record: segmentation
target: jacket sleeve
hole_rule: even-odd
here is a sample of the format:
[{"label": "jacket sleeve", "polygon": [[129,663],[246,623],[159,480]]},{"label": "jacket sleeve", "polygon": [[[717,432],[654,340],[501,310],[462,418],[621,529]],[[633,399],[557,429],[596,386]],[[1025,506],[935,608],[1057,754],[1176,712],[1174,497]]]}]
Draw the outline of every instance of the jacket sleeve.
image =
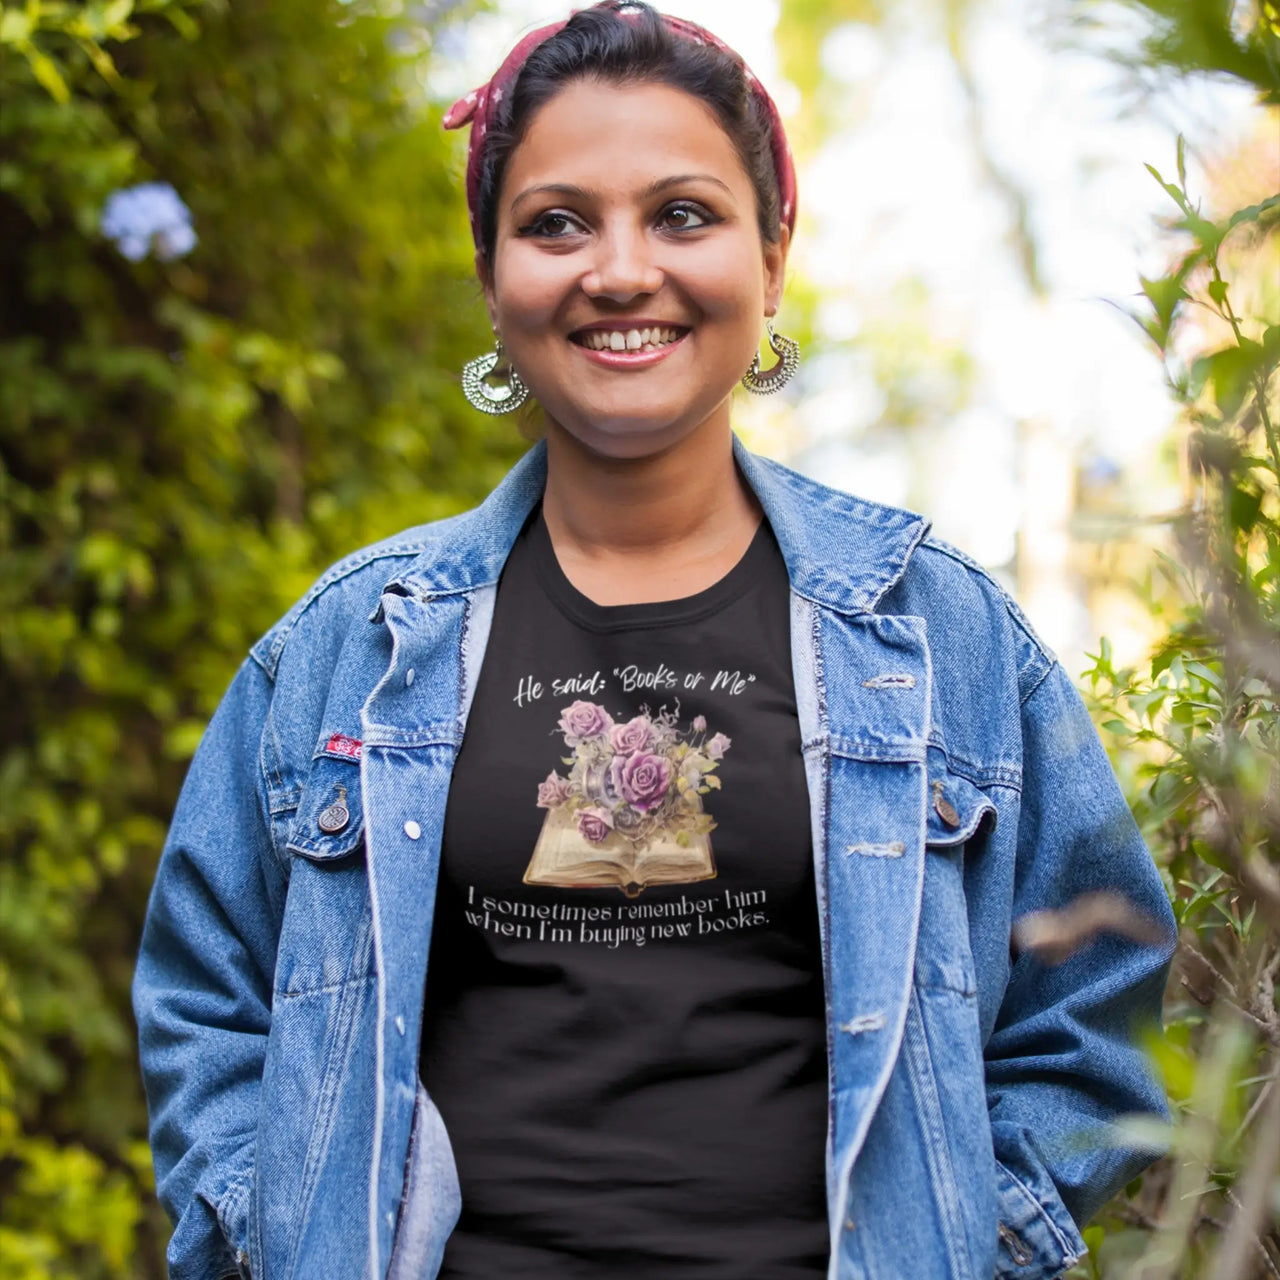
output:
[{"label": "jacket sleeve", "polygon": [[1160,1027],[1162,997],[1177,932],[1160,875],[1146,849],[1082,700],[1055,660],[1022,705],[1023,787],[1016,846],[1012,919],[1032,911],[1063,906],[1093,889],[1118,891],[1164,938],[1153,946],[1106,933],[1054,967],[1029,953],[1013,956],[1007,986],[985,1053],[989,1111],[993,1130],[1001,1214],[1000,1276],[1053,1276],[1084,1248],[1078,1228],[1153,1158],[1153,1152],[1119,1145],[1107,1126],[1129,1112],[1167,1117],[1166,1095],[1148,1065],[1140,1044],[1141,1031]]},{"label": "jacket sleeve", "polygon": [[132,988],[158,1195],[176,1226],[168,1250],[170,1280],[216,1280],[248,1272],[248,1235],[259,1096],[270,1023],[274,967],[285,878],[272,842],[260,748],[270,708],[270,684],[259,666],[246,660],[207,729],[187,775],[152,889]]}]

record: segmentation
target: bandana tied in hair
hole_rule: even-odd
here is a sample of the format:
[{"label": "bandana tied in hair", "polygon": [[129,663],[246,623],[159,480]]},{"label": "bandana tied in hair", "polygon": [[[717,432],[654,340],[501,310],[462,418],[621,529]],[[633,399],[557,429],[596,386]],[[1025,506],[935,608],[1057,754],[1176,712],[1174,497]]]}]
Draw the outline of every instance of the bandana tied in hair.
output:
[{"label": "bandana tied in hair", "polygon": [[[488,133],[501,105],[533,50],[567,26],[567,19],[541,27],[522,38],[507,56],[491,79],[455,102],[442,118],[444,129],[455,129],[471,123],[466,173],[466,194],[473,238],[478,249],[483,251],[477,209],[482,159]],[[665,14],[658,15],[670,32],[696,43],[709,45],[727,54],[742,67],[751,93],[764,108],[769,124],[772,157],[778,186],[782,223],[794,234],[796,215],[796,181],[794,165],[778,109],[765,88],[745,64],[741,57],[713,34],[694,23]],[[597,7],[613,8],[624,19],[634,12],[612,0],[603,0]]]}]

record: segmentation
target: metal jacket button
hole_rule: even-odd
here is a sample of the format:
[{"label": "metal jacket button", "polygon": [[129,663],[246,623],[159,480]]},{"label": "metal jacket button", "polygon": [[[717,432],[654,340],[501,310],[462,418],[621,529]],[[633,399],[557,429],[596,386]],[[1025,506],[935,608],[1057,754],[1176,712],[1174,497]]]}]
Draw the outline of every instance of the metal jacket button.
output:
[{"label": "metal jacket button", "polygon": [[953,829],[959,828],[961,824],[960,816],[952,804],[948,801],[943,793],[944,784],[940,780],[936,780],[932,783],[933,797],[933,807],[943,822],[949,827]]},{"label": "metal jacket button", "polygon": [[339,833],[346,828],[350,820],[350,813],[346,803],[346,787],[339,785],[337,789],[340,793],[339,799],[324,809],[318,817],[318,826],[322,833],[330,835]]}]

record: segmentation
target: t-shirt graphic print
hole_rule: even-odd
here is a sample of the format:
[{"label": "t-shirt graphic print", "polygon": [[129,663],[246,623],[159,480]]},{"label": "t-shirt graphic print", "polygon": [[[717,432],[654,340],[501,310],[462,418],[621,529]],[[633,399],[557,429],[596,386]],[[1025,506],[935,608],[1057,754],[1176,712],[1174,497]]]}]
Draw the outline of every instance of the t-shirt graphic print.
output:
[{"label": "t-shirt graphic print", "polygon": [[614,719],[602,705],[579,699],[562,710],[557,727],[570,754],[562,759],[568,776],[554,770],[538,787],[537,805],[548,811],[523,880],[525,884],[593,888],[615,885],[630,899],[654,884],[687,884],[716,877],[710,834],[716,824],[704,809],[703,798],[722,786],[715,772],[732,741],[722,733],[708,734],[706,716],[698,715],[683,729],[677,712],[664,707],[654,714],[647,709],[623,722]]},{"label": "t-shirt graphic print", "polygon": [[449,790],[425,1001],[421,1070],[452,1143],[464,1204],[439,1274],[446,1280],[636,1277],[813,1280],[825,1274],[828,1251],[825,1190],[827,1071],[822,972],[808,802],[791,670],[788,580],[780,551],[766,523],[727,576],[696,596],[654,604],[602,607],[575,590],[560,568],[540,513],[535,511],[511,550],[498,590],[489,640]]}]

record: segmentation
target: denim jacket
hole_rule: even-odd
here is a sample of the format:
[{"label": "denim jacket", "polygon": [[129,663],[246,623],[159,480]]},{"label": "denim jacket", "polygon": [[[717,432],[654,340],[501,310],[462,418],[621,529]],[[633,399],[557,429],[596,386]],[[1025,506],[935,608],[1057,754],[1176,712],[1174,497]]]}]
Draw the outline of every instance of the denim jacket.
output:
[{"label": "denim jacket", "polygon": [[[1152,1158],[1107,1136],[1108,1123],[1128,1112],[1165,1114],[1165,1099],[1134,1039],[1142,1025],[1155,1026],[1175,933],[1166,896],[1077,692],[1012,603],[978,567],[928,534],[922,518],[827,489],[734,444],[737,463],[770,520],[789,572],[794,677],[809,792],[826,1000],[829,1088],[826,1160],[832,1280],[1040,1280],[1060,1274],[1084,1251],[1078,1226]],[[545,485],[545,448],[535,446],[479,508],[364,549],[333,567],[252,650],[209,726],[188,774],[153,889],[133,988],[159,1195],[177,1225],[168,1251],[172,1280],[430,1280],[461,1206],[449,1136],[418,1075],[419,1035],[446,794],[487,640],[499,575],[514,539]],[[1165,931],[1163,946],[1103,937],[1055,968],[1010,950],[1011,921],[1102,887],[1119,890]]]}]

